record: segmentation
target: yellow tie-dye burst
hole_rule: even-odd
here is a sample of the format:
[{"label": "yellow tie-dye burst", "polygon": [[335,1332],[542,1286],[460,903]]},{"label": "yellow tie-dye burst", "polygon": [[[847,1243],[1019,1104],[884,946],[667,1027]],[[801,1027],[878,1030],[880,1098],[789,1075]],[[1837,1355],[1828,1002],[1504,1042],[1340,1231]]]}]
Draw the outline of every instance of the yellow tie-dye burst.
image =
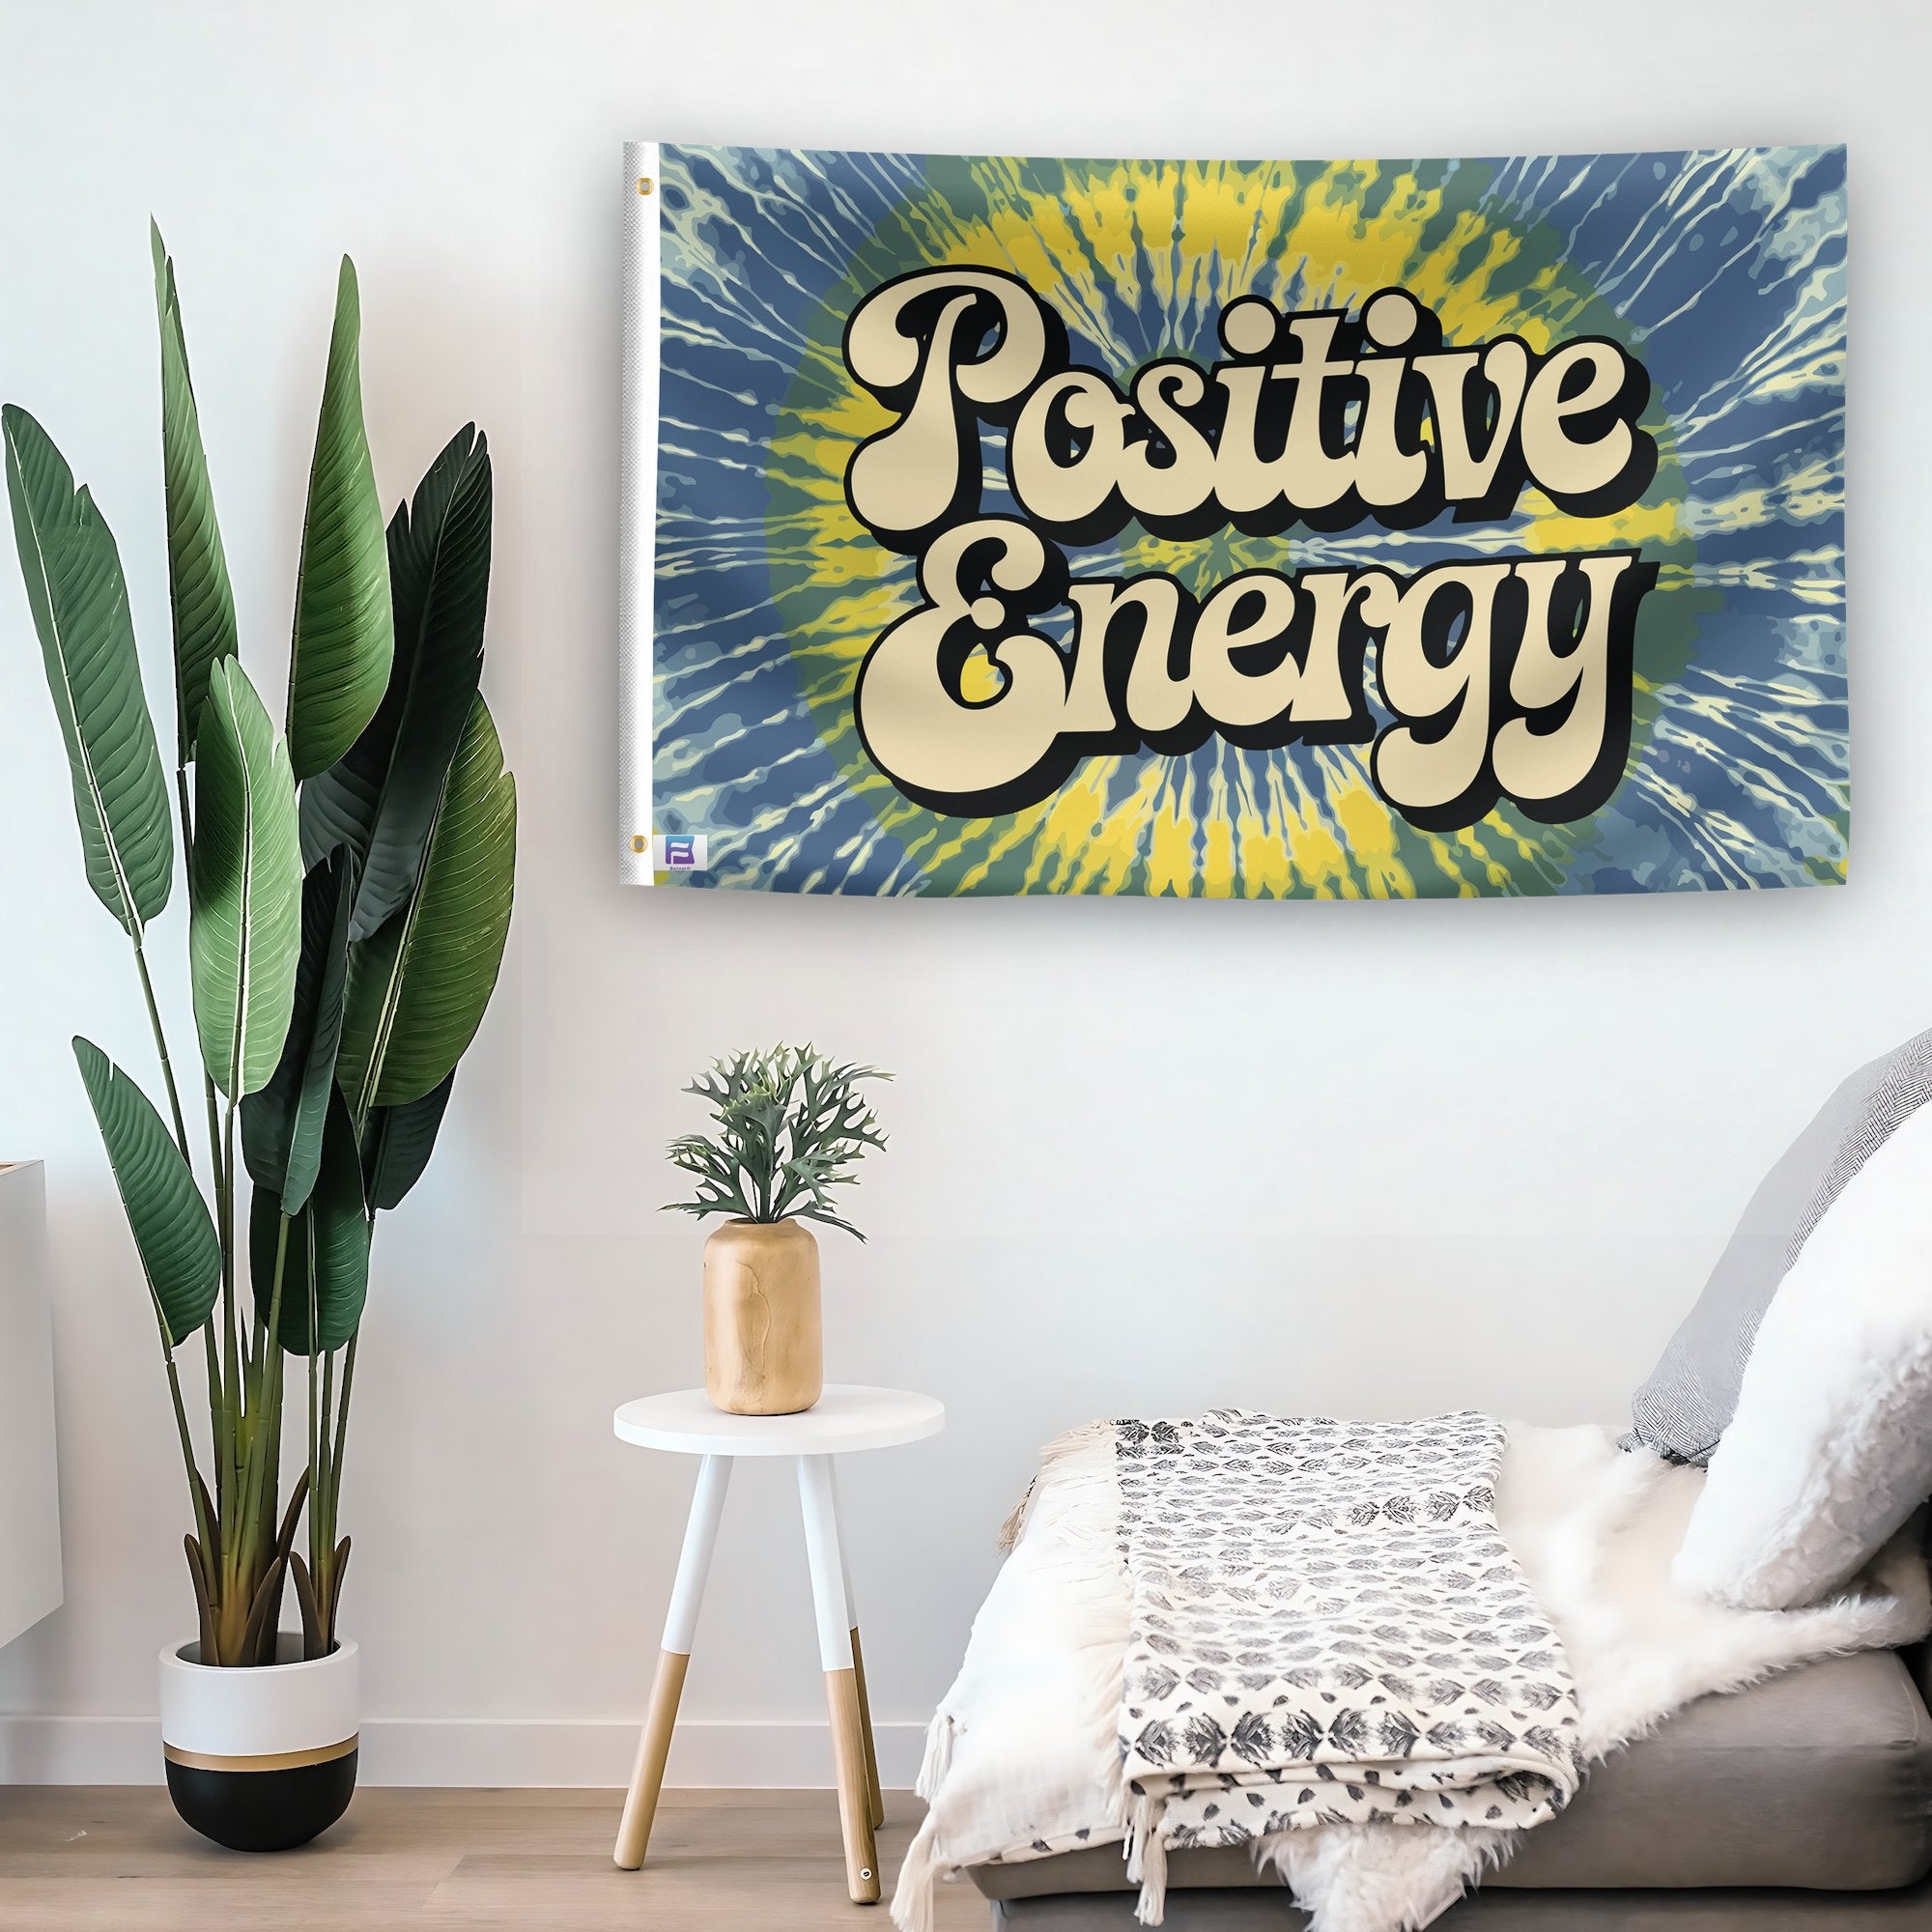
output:
[{"label": "yellow tie-dye burst", "polygon": [[[1547,889],[1568,837],[1501,808],[1484,827],[1497,842],[1416,833],[1379,799],[1369,777],[1367,744],[1252,752],[1210,740],[1198,754],[1102,753],[1084,760],[1053,797],[1024,810],[977,819],[939,819],[878,781],[851,724],[857,669],[882,631],[918,604],[913,561],[877,545],[850,512],[842,482],[854,451],[895,418],[846,376],[835,332],[809,345],[791,404],[773,433],[775,592],[820,735],[855,783],[862,774],[879,825],[962,891],[1082,892],[1258,896],[1408,896],[1420,892]],[[892,242],[904,273],[909,237],[927,264],[1000,268],[1023,277],[1123,386],[1141,362],[1168,353],[1213,360],[1220,308],[1238,296],[1261,293],[1283,307],[1353,307],[1381,287],[1403,285],[1436,312],[1451,347],[1512,332],[1542,352],[1592,308],[1593,290],[1560,258],[1525,267],[1525,235],[1470,196],[1452,208],[1445,178],[1371,160],[1321,164],[1104,161],[1052,164],[983,158],[962,163],[963,185],[906,211]],[[1374,527],[1323,539],[1220,531],[1194,542],[1153,536],[1129,524],[1095,575],[1169,571],[1203,594],[1236,570],[1378,559]],[[1494,539],[1538,554],[1629,543],[1664,547],[1682,573],[1689,547],[1675,468],[1667,464],[1642,502],[1605,520],[1571,519],[1529,492]],[[973,653],[962,676],[968,701],[994,699],[1004,680],[984,652]],[[1004,489],[998,446],[987,445],[987,495]]]}]

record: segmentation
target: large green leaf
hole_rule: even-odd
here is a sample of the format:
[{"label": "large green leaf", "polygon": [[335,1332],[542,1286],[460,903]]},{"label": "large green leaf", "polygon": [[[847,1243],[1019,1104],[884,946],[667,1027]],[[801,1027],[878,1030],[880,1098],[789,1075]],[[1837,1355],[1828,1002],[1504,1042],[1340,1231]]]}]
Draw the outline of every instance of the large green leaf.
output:
[{"label": "large green leaf", "polygon": [[396,1208],[420,1178],[429,1162],[453,1086],[454,1070],[437,1087],[418,1099],[396,1106],[374,1108],[363,1137],[364,1188],[371,1209],[385,1210]]},{"label": "large green leaf", "polygon": [[90,887],[134,939],[164,907],[171,890],[174,853],[168,792],[141,678],[123,571],[113,537],[85,488],[76,493],[69,467],[36,419],[11,404],[0,412],[8,487],[22,574],[66,749]]},{"label": "large green leaf", "polygon": [[237,653],[237,621],[190,378],[173,269],[157,227],[151,223],[161,357],[163,463],[169,576],[175,661],[179,762],[191,760],[213,663]]},{"label": "large green leaf", "polygon": [[480,696],[474,702],[427,846],[418,886],[406,907],[371,938],[353,947],[338,1079],[358,1121],[377,1105],[400,1105],[426,1095],[452,1071],[477,1030],[497,977],[510,917],[514,884],[516,808],[514,778],[502,768],[502,750],[487,707]]},{"label": "large green leaf", "polygon": [[263,1088],[274,1073],[289,1029],[300,946],[302,880],[295,791],[287,753],[238,660],[230,658],[213,666],[198,746],[194,841],[190,873],[190,955],[195,1014],[204,1065],[221,1092],[235,1100]]},{"label": "large green leaf", "polygon": [[169,1130],[139,1086],[90,1042],[76,1036],[72,1048],[100,1131],[155,1304],[171,1347],[179,1345],[203,1324],[214,1303],[221,1280],[221,1253],[213,1223],[190,1171]]},{"label": "large green leaf", "polygon": [[280,1061],[267,1086],[247,1096],[242,1107],[242,1142],[248,1172],[258,1184],[276,1190],[289,1213],[299,1211],[317,1179],[328,1097],[333,1092],[347,969],[349,922],[355,867],[353,855],[340,850],[309,870],[302,887],[300,947],[292,1014]]},{"label": "large green leaf", "polygon": [[359,372],[359,303],[355,269],[344,257],[308,494],[298,572],[289,693],[288,739],[294,771],[300,780],[325,771],[352,747],[378,708],[388,680],[394,645],[385,540],[363,422]]},{"label": "large green leaf", "polygon": [[[367,1294],[370,1228],[363,1202],[360,1166],[353,1125],[339,1093],[333,1096],[323,1138],[319,1179],[304,1208],[291,1219],[282,1259],[282,1288],[277,1338],[285,1350],[303,1355],[343,1347],[356,1330]],[[283,1204],[272,1188],[256,1186],[250,1210],[250,1273],[257,1309],[266,1324],[271,1305]]]},{"label": "large green leaf", "polygon": [[386,532],[395,627],[395,658],[383,702],[367,728],[339,762],[304,785],[301,802],[303,848],[308,864],[338,843],[347,843],[363,858],[351,936],[365,939],[398,910],[413,888],[445,779],[476,696],[481,668],[491,556],[492,477],[486,440],[469,424],[445,446],[420,484],[412,505],[399,507]]}]

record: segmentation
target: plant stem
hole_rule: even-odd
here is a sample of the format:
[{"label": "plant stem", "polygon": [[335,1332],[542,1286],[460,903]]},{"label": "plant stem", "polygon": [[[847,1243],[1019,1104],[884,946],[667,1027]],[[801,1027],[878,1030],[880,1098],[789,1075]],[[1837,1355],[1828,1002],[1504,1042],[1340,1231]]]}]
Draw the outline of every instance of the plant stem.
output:
[{"label": "plant stem", "polygon": [[[227,1424],[226,1401],[213,1321],[203,1327],[206,1349],[206,1367],[217,1513],[226,1526],[232,1494],[226,1446],[233,1435]],[[217,1229],[221,1226],[223,1190],[220,1137],[216,1091],[213,1077],[204,1069],[204,1094],[210,1156],[215,1197]]]},{"label": "plant stem", "polygon": [[337,1405],[335,1444],[331,1460],[331,1491],[329,1507],[332,1525],[339,1497],[339,1483],[345,1443],[358,1336],[352,1335],[344,1352],[344,1370]]},{"label": "plant stem", "polygon": [[[273,1532],[273,1499],[266,1493],[266,1479],[279,1436],[279,1377],[281,1353],[279,1348],[264,1350],[254,1365],[251,1378],[253,1421],[249,1443],[249,1493],[242,1536],[251,1553],[258,1548],[265,1518],[271,1537]],[[269,1320],[277,1334],[291,1217],[280,1215]],[[258,1579],[250,1576],[250,1596]]]},{"label": "plant stem", "polygon": [[333,1486],[334,1476],[331,1438],[331,1418],[337,1404],[334,1351],[321,1351],[323,1362],[318,1430],[318,1444],[320,1463],[321,1508],[311,1507],[310,1523],[311,1531],[312,1566],[320,1587],[329,1552],[333,1550]]},{"label": "plant stem", "polygon": [[[318,1654],[327,1656],[330,1644],[332,1586],[330,1559],[334,1546],[329,1466],[330,1412],[334,1403],[334,1354],[317,1348],[317,1335],[312,1321],[308,1361],[311,1420],[310,1495],[308,1509],[308,1564],[316,1614]],[[322,1363],[319,1394],[317,1377],[319,1356]]]},{"label": "plant stem", "polygon": [[[312,1565],[321,1617],[321,1634],[325,1655],[334,1646],[341,1577],[337,1567],[337,1535],[340,1478],[354,1372],[356,1337],[352,1336],[343,1352],[343,1372],[339,1389],[334,1398],[334,1446],[327,1455],[326,1501],[319,1514],[311,1503],[311,1534]],[[330,1385],[334,1378],[335,1355],[331,1352],[327,1359],[324,1382],[324,1418],[330,1407]]]},{"label": "plant stem", "polygon": [[224,1405],[217,1348],[213,1321],[204,1321],[201,1331],[205,1349],[205,1368],[210,1415],[212,1460],[215,1482],[214,1499],[217,1519],[226,1526],[229,1504],[229,1485],[225,1452]]},{"label": "plant stem", "polygon": [[[279,1441],[279,1350],[265,1351],[244,1380],[237,1371],[229,1390],[229,1412],[234,1412],[236,1397],[242,1403],[232,1449],[236,1456],[232,1515],[234,1526],[224,1540],[220,1601],[215,1613],[222,1662],[233,1665],[256,1661],[242,1654],[251,1611],[270,1566],[264,1558],[263,1517],[269,1515],[268,1548],[273,1549],[273,1500],[267,1491]],[[288,1221],[284,1216],[279,1233],[270,1306],[277,1314],[286,1257]]]},{"label": "plant stem", "polygon": [[[244,1407],[235,1313],[234,1196],[234,1129],[236,1106],[232,1097],[227,1105],[218,1162],[218,1199],[222,1266],[223,1345],[222,1353],[223,1417],[237,1531],[241,1531],[247,1496],[242,1482],[242,1460],[246,1450],[249,1419]],[[230,1538],[239,1563],[243,1537],[239,1532]],[[240,1574],[229,1565],[229,1574]]]},{"label": "plant stem", "polygon": [[137,937],[133,943],[134,958],[165,1084],[177,1143],[185,1160],[189,1159],[188,1143],[177,1087],[157,1003],[146,959],[143,941]]},{"label": "plant stem", "polygon": [[309,1515],[311,1559],[314,1551],[314,1527],[323,1496],[323,1469],[319,1459],[326,1433],[318,1404],[318,1382],[316,1353],[314,1347],[314,1298],[311,1294],[310,1348],[307,1359],[308,1424]]},{"label": "plant stem", "polygon": [[171,1349],[164,1339],[163,1353],[182,1453],[188,1481],[189,1494],[204,1563],[214,1547],[203,1501],[203,1491],[183,1398],[178,1368]]},{"label": "plant stem", "polygon": [[221,1163],[222,1179],[220,1197],[221,1230],[224,1378],[233,1385],[238,1383],[240,1357],[235,1307],[235,1284],[236,1274],[234,1245],[235,1212],[234,1184],[234,1152],[236,1103],[231,1097],[227,1104],[223,1124]]}]

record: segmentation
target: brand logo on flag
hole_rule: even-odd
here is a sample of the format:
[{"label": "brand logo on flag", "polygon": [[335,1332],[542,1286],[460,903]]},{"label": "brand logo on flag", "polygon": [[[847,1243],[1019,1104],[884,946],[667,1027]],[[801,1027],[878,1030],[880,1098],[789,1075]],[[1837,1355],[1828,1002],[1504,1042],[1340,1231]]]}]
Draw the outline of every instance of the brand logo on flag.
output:
[{"label": "brand logo on flag", "polygon": [[704,835],[683,834],[663,835],[658,840],[661,869],[669,870],[704,870],[706,864],[706,838]]}]

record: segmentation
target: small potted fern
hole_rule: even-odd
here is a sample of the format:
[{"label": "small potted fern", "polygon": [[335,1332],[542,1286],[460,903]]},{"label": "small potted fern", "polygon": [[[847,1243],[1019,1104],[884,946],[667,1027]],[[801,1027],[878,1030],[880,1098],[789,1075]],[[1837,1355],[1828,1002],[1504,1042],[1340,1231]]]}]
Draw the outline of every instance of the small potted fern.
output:
[{"label": "small potted fern", "polygon": [[834,1063],[810,1046],[779,1045],[717,1061],[685,1090],[708,1104],[715,1129],[677,1137],[668,1149],[672,1164],[695,1179],[693,1199],[667,1204],[667,1210],[729,1217],[707,1237],[703,1258],[704,1345],[707,1393],[718,1408],[734,1414],[770,1415],[809,1410],[823,1392],[823,1358],[819,1260],[816,1238],[804,1222],[814,1221],[866,1237],[833,1208],[834,1190],[853,1183],[865,1151],[887,1146],[859,1083],[892,1077],[874,1068]]}]

